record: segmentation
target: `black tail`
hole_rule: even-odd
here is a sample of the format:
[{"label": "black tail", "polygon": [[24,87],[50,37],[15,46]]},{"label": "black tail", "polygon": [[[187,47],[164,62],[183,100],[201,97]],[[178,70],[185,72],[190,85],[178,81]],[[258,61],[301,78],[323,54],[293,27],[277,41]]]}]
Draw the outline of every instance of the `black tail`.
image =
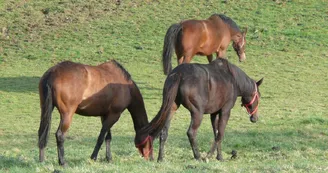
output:
[{"label": "black tail", "polygon": [[180,31],[181,31],[182,27],[182,26],[179,22],[178,24],[174,24],[170,26],[166,33],[164,41],[163,52],[162,58],[164,74],[167,75],[172,69],[171,59],[173,51],[175,46],[175,42],[177,41],[177,36]]},{"label": "black tail", "polygon": [[44,148],[46,147],[48,140],[51,124],[51,118],[52,112],[54,107],[52,97],[52,91],[48,81],[49,74],[46,74],[41,80],[39,87],[40,94],[41,118],[38,134],[39,139],[38,144],[40,151],[40,159],[41,163],[44,159]]},{"label": "black tail", "polygon": [[167,77],[164,87],[163,92],[163,98],[162,105],[158,113],[157,114],[150,123],[148,128],[146,129],[153,138],[157,137],[157,136],[163,128],[167,121],[171,111],[172,106],[176,98],[180,81],[180,75],[175,73]]}]

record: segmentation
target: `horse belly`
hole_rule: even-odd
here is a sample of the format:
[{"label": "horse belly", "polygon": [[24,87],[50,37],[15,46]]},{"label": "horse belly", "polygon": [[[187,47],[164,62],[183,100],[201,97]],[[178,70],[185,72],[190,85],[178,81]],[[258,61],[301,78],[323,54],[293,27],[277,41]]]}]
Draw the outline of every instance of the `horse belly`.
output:
[{"label": "horse belly", "polygon": [[120,113],[124,111],[128,106],[131,101],[131,97],[130,96],[127,88],[123,87],[122,87],[118,89],[105,92],[101,92],[83,100],[79,105],[77,111],[78,114],[90,116],[102,116],[107,114],[111,112],[118,113]]},{"label": "horse belly", "polygon": [[76,111],[77,114],[87,116],[101,116],[107,113],[109,109],[109,104],[104,104],[104,102],[102,103],[98,102],[82,101],[79,105]]},{"label": "horse belly", "polygon": [[206,107],[205,112],[206,114],[210,114],[218,112],[221,109],[232,99],[233,93],[233,92],[229,86],[230,84],[226,81],[224,82],[220,79],[211,78],[209,82],[209,85],[210,87],[208,95],[209,95],[208,103]]},{"label": "horse belly", "polygon": [[210,55],[216,52],[217,52],[217,50],[220,46],[221,42],[221,38],[208,38],[198,49],[196,54],[198,55],[205,56]]}]

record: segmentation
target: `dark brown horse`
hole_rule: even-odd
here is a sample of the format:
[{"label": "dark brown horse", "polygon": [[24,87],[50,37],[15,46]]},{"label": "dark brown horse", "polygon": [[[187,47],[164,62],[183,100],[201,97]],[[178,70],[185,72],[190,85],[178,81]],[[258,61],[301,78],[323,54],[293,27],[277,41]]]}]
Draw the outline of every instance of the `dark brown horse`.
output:
[{"label": "dark brown horse", "polygon": [[210,114],[215,140],[207,157],[210,157],[214,152],[216,148],[218,152],[216,159],[223,160],[221,152],[221,145],[224,135],[224,131],[230,116],[230,112],[234,105],[238,96],[241,96],[241,100],[250,115],[250,121],[255,123],[258,119],[258,110],[260,95],[258,87],[261,85],[263,79],[257,82],[248,77],[243,71],[236,66],[230,63],[225,59],[219,58],[206,65],[202,64],[182,64],[175,68],[168,76],[165,82],[163,93],[163,101],[161,109],[150,123],[150,125],[145,127],[142,131],[147,131],[154,139],[160,132],[160,145],[158,161],[163,160],[164,150],[164,144],[167,139],[170,122],[174,112],[178,109],[181,104],[190,111],[191,119],[190,126],[187,133],[195,159],[200,159],[200,154],[197,145],[196,139],[197,131],[203,119],[203,114]]},{"label": "dark brown horse", "polygon": [[122,112],[127,108],[131,115],[136,133],[135,142],[145,159],[152,158],[152,140],[149,136],[138,133],[141,128],[148,124],[148,120],[142,96],[136,84],[131,78],[129,73],[116,61],[113,60],[97,66],[90,66],[66,61],[58,64],[50,68],[42,77],[39,84],[39,89],[41,112],[41,120],[38,133],[39,139],[38,145],[39,147],[39,158],[41,162],[44,160],[44,152],[48,139],[51,122],[51,115],[55,106],[60,114],[60,121],[56,136],[59,164],[64,166],[64,138],[71,124],[74,113],[86,116],[101,116],[102,126],[96,145],[90,159],[96,160],[100,147],[105,139],[106,145],[106,158],[109,162],[112,158],[110,149],[111,135],[111,128],[118,120]]},{"label": "dark brown horse", "polygon": [[208,61],[211,62],[213,58],[213,54],[215,51],[217,58],[224,58],[228,47],[232,39],[233,42],[233,47],[239,57],[239,60],[242,61],[246,58],[245,52],[246,40],[245,36],[248,28],[242,33],[239,28],[235,22],[230,18],[222,14],[212,14],[208,19],[204,20],[187,20],[170,26],[165,36],[164,42],[162,59],[164,72],[165,75],[169,73],[172,70],[171,59],[174,48],[178,60],[178,64],[189,63],[194,55],[202,55],[207,56]]}]

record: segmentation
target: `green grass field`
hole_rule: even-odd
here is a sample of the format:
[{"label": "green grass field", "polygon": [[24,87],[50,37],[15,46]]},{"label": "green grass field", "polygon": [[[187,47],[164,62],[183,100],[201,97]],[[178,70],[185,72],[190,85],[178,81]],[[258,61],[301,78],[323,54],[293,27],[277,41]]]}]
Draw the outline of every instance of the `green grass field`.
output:
[{"label": "green grass field", "polygon": [[[328,172],[328,59],[328,8],[328,0],[230,0],[226,3],[220,0],[197,1],[147,0],[122,1],[108,0],[80,0],[28,1],[0,0],[0,26],[1,30],[0,45],[0,172],[178,172]],[[235,21],[241,28],[248,27],[246,52],[247,56],[246,62],[240,63],[231,46],[227,52],[229,61],[237,65],[255,80],[265,77],[261,89],[260,120],[255,124],[251,123],[244,108],[240,108],[240,98],[236,103],[229,121],[222,146],[225,162],[218,162],[214,157],[207,162],[199,162],[194,160],[186,132],[190,122],[189,112],[182,107],[177,111],[172,121],[166,148],[165,161],[161,163],[143,161],[134,145],[134,136],[133,123],[127,110],[112,129],[112,145],[113,163],[105,162],[105,146],[100,150],[97,162],[89,160],[101,127],[100,119],[75,115],[65,143],[65,155],[68,166],[63,168],[58,165],[55,135],[59,122],[58,111],[54,111],[53,116],[51,134],[46,152],[46,159],[44,163],[38,163],[37,133],[40,119],[38,88],[39,78],[46,70],[60,61],[67,60],[95,65],[114,58],[127,69],[141,90],[144,98],[149,119],[153,118],[161,106],[163,85],[165,78],[162,71],[161,58],[164,35],[171,24],[187,19],[204,19],[214,13],[224,13]],[[209,116],[205,115],[197,137],[200,151],[204,154],[209,150],[213,137]],[[192,62],[207,63],[207,58],[198,56]],[[230,159],[232,149],[238,151],[238,159]],[[155,140],[155,159],[158,151],[158,140]],[[276,146],[280,150],[272,150]]]}]

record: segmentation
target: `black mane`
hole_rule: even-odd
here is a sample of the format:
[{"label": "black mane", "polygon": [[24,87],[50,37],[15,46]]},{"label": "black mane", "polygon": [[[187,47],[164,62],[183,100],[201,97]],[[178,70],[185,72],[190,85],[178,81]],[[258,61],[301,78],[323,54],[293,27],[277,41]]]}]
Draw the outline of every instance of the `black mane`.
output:
[{"label": "black mane", "polygon": [[235,81],[237,86],[240,88],[244,88],[244,91],[249,92],[249,91],[253,91],[254,88],[253,85],[249,85],[250,83],[254,83],[254,80],[249,77],[246,73],[237,66],[231,63],[226,59],[223,58],[219,58],[211,62],[216,64],[223,63],[224,65],[225,66],[221,66],[217,68],[224,68],[231,73]]},{"label": "black mane", "polygon": [[212,14],[219,17],[227,24],[232,28],[238,31],[239,32],[241,32],[240,29],[236,23],[230,18],[223,14]]},{"label": "black mane", "polygon": [[111,60],[110,62],[112,63],[122,71],[124,75],[127,80],[131,80],[131,76],[127,70],[119,63],[115,60]]}]

